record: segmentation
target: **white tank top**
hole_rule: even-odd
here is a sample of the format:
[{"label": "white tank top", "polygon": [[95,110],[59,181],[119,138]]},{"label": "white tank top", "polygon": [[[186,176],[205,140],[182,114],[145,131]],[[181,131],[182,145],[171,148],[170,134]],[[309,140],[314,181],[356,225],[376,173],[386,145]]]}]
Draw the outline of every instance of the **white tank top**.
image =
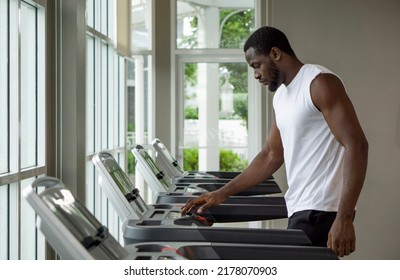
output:
[{"label": "white tank top", "polygon": [[295,212],[306,210],[337,211],[343,186],[343,167],[344,147],[335,139],[322,114],[314,105],[311,98],[310,84],[319,73],[333,73],[329,70],[318,65],[305,64],[288,86],[281,85],[275,93],[273,101],[277,126],[280,132],[284,150],[284,157],[288,183],[289,188],[285,195],[289,217]]}]

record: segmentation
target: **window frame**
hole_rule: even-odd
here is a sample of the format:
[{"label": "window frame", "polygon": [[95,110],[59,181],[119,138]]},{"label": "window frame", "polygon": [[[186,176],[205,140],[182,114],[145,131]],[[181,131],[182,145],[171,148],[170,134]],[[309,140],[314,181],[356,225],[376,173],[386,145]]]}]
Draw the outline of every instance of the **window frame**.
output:
[{"label": "window frame", "polygon": [[[7,51],[8,60],[16,63],[9,63],[7,72],[8,88],[8,151],[7,155],[8,165],[8,171],[0,175],[0,185],[3,203],[8,206],[3,208],[2,218],[7,220],[7,228],[0,228],[2,236],[6,236],[1,242],[7,241],[7,252],[1,251],[0,259],[45,259],[45,253],[44,237],[35,227],[36,215],[26,202],[22,196],[22,189],[26,187],[28,183],[46,173],[46,109],[46,67],[45,63],[46,45],[45,25],[46,17],[47,1],[34,1],[12,0],[8,2],[8,13],[9,19],[7,28],[8,32]],[[25,18],[22,12],[23,5],[33,9],[35,25],[28,27],[33,29],[35,39],[34,60],[34,81],[35,85],[34,92],[36,102],[34,114],[35,128],[34,161],[30,166],[22,167],[22,131],[21,124],[22,120],[21,111],[22,93],[23,89],[21,85],[23,77],[21,69],[23,62],[21,58],[23,49],[26,45],[22,44],[22,39],[25,33],[20,22]]]}]

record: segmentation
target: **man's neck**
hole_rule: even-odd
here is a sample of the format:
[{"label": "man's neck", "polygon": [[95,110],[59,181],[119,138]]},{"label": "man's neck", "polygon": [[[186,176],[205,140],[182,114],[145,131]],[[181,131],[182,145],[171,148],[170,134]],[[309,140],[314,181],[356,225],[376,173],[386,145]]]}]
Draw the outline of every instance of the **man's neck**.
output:
[{"label": "man's neck", "polygon": [[283,82],[286,86],[290,84],[300,70],[304,64],[296,57],[291,57],[289,60],[285,69],[285,78]]}]

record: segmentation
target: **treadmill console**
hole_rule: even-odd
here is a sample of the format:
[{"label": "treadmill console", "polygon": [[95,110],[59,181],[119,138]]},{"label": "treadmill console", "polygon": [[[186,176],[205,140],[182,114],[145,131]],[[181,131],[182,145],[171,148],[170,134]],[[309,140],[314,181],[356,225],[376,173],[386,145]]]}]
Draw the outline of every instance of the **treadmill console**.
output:
[{"label": "treadmill console", "polygon": [[123,222],[129,219],[140,219],[149,208],[145,202],[141,197],[138,189],[134,187],[134,186],[130,180],[111,154],[107,152],[100,152],[93,157],[92,160],[99,174],[98,180],[100,186],[113,206],[113,208],[117,211],[118,215]]},{"label": "treadmill console", "polygon": [[154,139],[152,143],[154,148],[156,152],[156,163],[158,159],[161,163],[163,167],[162,169],[163,169],[167,170],[170,174],[171,177],[180,176],[184,176],[185,172],[181,166],[180,167],[179,163],[172,155],[165,146],[158,138]]},{"label": "treadmill console", "polygon": [[25,189],[23,194],[38,215],[37,225],[43,233],[51,245],[63,259],[103,259],[107,260],[120,259],[127,257],[128,253],[114,238],[108,231],[107,227],[103,226],[71,192],[66,188],[62,182],[55,178],[49,177],[41,177]]},{"label": "treadmill console", "polygon": [[172,186],[171,182],[171,178],[167,177],[156,165],[154,161],[144,148],[140,145],[138,145],[131,150],[137,162],[136,166],[140,173],[154,193],[166,192]]},{"label": "treadmill console", "polygon": [[187,213],[185,216],[178,218],[174,220],[174,224],[177,225],[188,226],[193,225],[200,226],[204,226],[208,227],[213,225],[213,222],[208,220],[204,217],[191,213]]},{"label": "treadmill console", "polygon": [[180,166],[178,161],[176,160],[165,146],[159,139],[155,138],[152,142],[152,144],[156,152],[156,162],[159,161],[163,167],[159,169],[166,170],[171,178],[178,177],[183,177],[188,176],[198,178],[217,178],[215,175],[204,172],[187,172]]}]

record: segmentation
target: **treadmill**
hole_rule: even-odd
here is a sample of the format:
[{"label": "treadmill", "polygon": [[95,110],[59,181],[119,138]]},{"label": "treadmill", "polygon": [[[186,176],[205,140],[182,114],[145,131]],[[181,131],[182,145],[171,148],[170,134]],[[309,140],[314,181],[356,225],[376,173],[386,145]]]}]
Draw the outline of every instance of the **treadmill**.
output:
[{"label": "treadmill", "polygon": [[[214,186],[216,184],[206,183],[173,184],[165,177],[163,172],[158,169],[151,157],[142,146],[138,145],[131,150],[136,159],[136,165],[140,173],[154,194],[156,203],[185,203],[189,199],[198,196],[207,191],[213,191],[225,185],[225,183]],[[283,210],[281,218],[287,218],[286,203],[283,196],[263,196],[260,194],[274,194],[281,191],[276,183],[275,183],[271,185],[259,185],[253,188],[230,197],[225,203],[255,204],[268,205],[274,205],[281,206]]]},{"label": "treadmill", "polygon": [[42,232],[49,243],[62,259],[71,260],[186,260],[190,259],[207,260],[248,260],[309,259],[338,260],[337,256],[329,249],[320,247],[302,246],[282,246],[251,244],[242,244],[199,242],[184,243],[180,242],[151,242],[128,245],[123,247],[117,241],[86,207],[79,201],[61,181],[52,177],[42,177],[37,179],[23,191],[23,195],[35,211],[37,215],[37,226]]},{"label": "treadmill", "polygon": [[52,177],[42,177],[37,179],[23,191],[23,195],[28,202],[37,214],[36,225],[44,235],[46,239],[52,247],[62,259],[69,260],[100,260],[145,259],[184,259],[173,251],[166,250],[158,252],[154,252],[142,250],[134,250],[141,247],[132,246],[124,248],[120,244],[108,231],[107,227],[103,226],[73,194],[66,187],[60,180]]},{"label": "treadmill", "polygon": [[[215,220],[216,212],[219,213],[219,222],[235,221],[244,220],[240,211],[249,212],[245,216],[250,215],[253,220],[258,217],[266,219],[275,217],[273,213],[276,206],[254,205],[220,205],[205,211],[206,215],[199,215],[191,214],[181,217],[180,208],[173,204],[163,204],[147,205],[143,200],[137,190],[109,152],[100,152],[92,158],[98,172],[98,180],[100,186],[114,208],[123,224],[123,233],[125,244],[154,240],[161,241],[171,241],[175,240],[195,242],[202,241],[210,241],[217,242],[228,241],[234,243],[254,243],[254,239],[261,244],[309,245],[311,244],[307,236],[302,231],[294,230],[266,229],[228,228],[211,227]],[[255,212],[260,210],[265,212],[260,214]],[[206,212],[211,211],[211,215]]]},{"label": "treadmill", "polygon": [[[172,178],[174,183],[201,182],[212,182],[216,180],[220,182],[228,181],[232,179],[242,172],[207,171],[203,172],[199,171],[185,171],[179,164],[179,163],[173,156],[160,139],[156,138],[151,143],[155,151],[155,163],[159,169],[164,171],[170,178]],[[268,179],[265,182],[269,182],[275,179],[272,177]]]},{"label": "treadmill", "polygon": [[[209,225],[216,223],[244,222],[287,218],[287,210],[285,204],[271,203],[267,204],[261,202],[249,204],[240,201],[238,196],[234,201],[229,200],[226,202],[215,207],[207,209],[200,216],[192,214],[190,217],[181,217],[181,208],[184,203],[159,203],[148,205],[144,202],[139,193],[139,190],[135,187],[126,174],[118,164],[110,153],[103,151],[93,156],[92,161],[99,172],[99,183],[106,195],[111,201],[115,200],[116,209],[121,206],[121,203],[131,203],[131,206],[127,209],[132,208],[132,202],[134,202],[137,215],[145,215],[145,219],[149,216],[158,216],[161,218],[170,217],[176,220],[174,222],[179,224],[186,223],[192,223],[191,218],[196,219],[195,223]],[[265,197],[253,197],[260,199]],[[201,221],[196,220],[200,217]],[[247,196],[243,199],[249,199]]]}]

